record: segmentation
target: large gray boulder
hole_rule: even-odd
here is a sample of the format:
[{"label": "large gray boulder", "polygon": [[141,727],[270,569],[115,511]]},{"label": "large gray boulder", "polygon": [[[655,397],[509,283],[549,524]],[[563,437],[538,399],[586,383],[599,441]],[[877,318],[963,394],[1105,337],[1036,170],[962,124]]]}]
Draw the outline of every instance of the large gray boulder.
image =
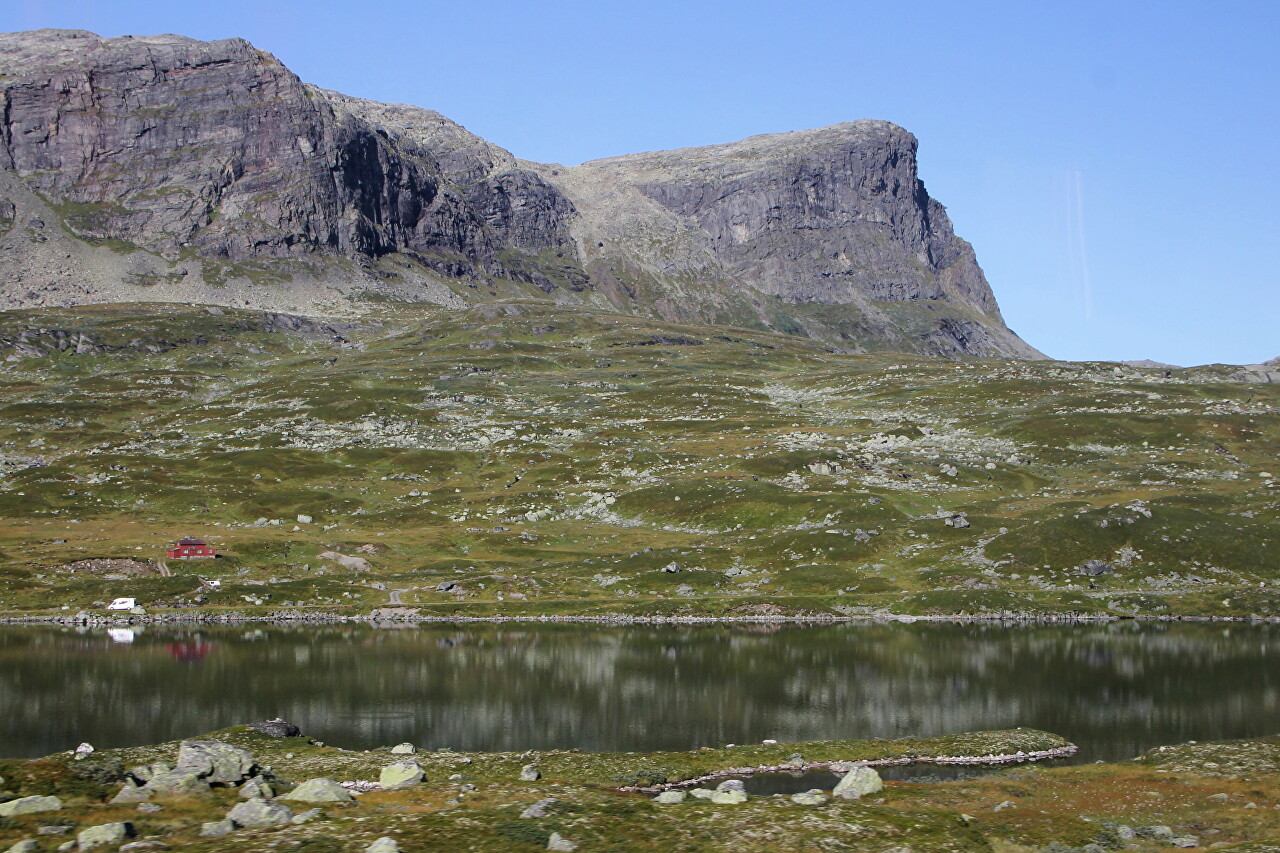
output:
[{"label": "large gray boulder", "polygon": [[133,825],[127,822],[117,822],[94,826],[83,830],[77,836],[78,849],[82,851],[104,846],[117,846],[136,834]]},{"label": "large gray boulder", "polygon": [[577,849],[578,844],[562,836],[557,832],[553,832],[550,837],[546,849],[550,851],[560,851],[560,853],[571,853]]},{"label": "large gray boulder", "polygon": [[677,790],[668,790],[660,793],[654,798],[654,802],[658,804],[680,804],[684,803],[688,796],[685,791]]},{"label": "large gray boulder", "polygon": [[848,772],[835,787],[833,791],[833,796],[845,799],[857,799],[883,790],[884,786],[880,776],[874,769],[864,766],[858,766]]},{"label": "large gray boulder", "polygon": [[234,832],[236,828],[234,823],[228,819],[224,819],[218,821],[206,822],[202,824],[199,836],[206,838],[219,838]]},{"label": "large gray boulder", "polygon": [[277,738],[296,737],[302,735],[299,727],[279,718],[270,720],[248,724],[248,728],[252,729],[270,737]]},{"label": "large gray boulder", "polygon": [[240,783],[255,774],[256,765],[253,756],[246,749],[215,741],[185,741],[180,744],[176,770],[196,774],[210,784],[232,785]]},{"label": "large gray boulder", "polygon": [[378,784],[385,789],[396,789],[410,787],[426,780],[426,773],[416,760],[410,759],[382,767]]},{"label": "large gray boulder", "polygon": [[247,799],[257,797],[269,799],[275,796],[275,792],[274,788],[268,780],[259,775],[254,777],[246,782],[241,787],[238,792],[238,796]]},{"label": "large gray boulder", "polygon": [[0,817],[11,817],[48,811],[56,811],[62,808],[62,802],[55,796],[29,796],[5,802],[0,804]]},{"label": "large gray boulder", "polygon": [[332,779],[324,778],[315,778],[304,782],[292,791],[278,799],[308,803],[354,803],[354,798],[350,792]]},{"label": "large gray boulder", "polygon": [[127,779],[123,787],[110,801],[111,804],[119,804],[140,803],[149,799],[152,793],[138,785],[131,779]]},{"label": "large gray boulder", "polygon": [[290,809],[279,803],[259,798],[254,798],[238,804],[229,811],[226,818],[239,828],[257,828],[290,824],[293,814]]}]

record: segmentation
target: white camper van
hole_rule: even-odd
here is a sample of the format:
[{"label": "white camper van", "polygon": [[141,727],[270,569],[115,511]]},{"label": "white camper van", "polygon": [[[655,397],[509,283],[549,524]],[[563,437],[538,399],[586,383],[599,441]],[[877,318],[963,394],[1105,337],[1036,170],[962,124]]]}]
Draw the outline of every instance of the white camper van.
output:
[{"label": "white camper van", "polygon": [[113,600],[107,607],[108,610],[115,611],[128,611],[133,609],[136,605],[136,599],[131,597],[121,597]]}]

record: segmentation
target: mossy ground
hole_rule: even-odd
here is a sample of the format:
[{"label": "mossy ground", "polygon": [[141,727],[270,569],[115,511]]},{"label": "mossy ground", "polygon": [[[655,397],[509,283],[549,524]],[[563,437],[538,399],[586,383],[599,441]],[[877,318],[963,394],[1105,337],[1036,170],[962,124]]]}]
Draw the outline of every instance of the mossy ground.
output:
[{"label": "mossy ground", "polygon": [[[66,836],[36,836],[37,827],[59,823],[77,828],[115,821],[133,821],[141,836],[158,837],[174,849],[217,851],[301,850],[356,853],[377,837],[392,835],[406,851],[515,851],[544,849],[552,831],[578,842],[580,850],[725,851],[821,850],[1018,851],[1077,849],[1087,844],[1120,849],[1119,827],[1168,826],[1181,835],[1194,835],[1206,847],[1256,851],[1280,837],[1280,738],[1169,747],[1120,764],[1049,768],[1027,765],[964,781],[926,784],[889,781],[883,793],[858,801],[837,800],[821,807],[797,806],[786,797],[755,797],[740,806],[695,801],[660,807],[643,795],[618,791],[618,780],[659,771],[675,779],[759,761],[778,762],[796,750],[810,757],[858,759],[1053,748],[1064,741],[1044,732],[1017,730],[918,740],[785,744],[683,753],[418,753],[428,781],[406,790],[369,792],[354,806],[327,808],[323,819],[301,826],[241,832],[219,839],[198,838],[199,823],[220,819],[238,799],[233,789],[216,789],[212,795],[158,799],[161,811],[142,815],[135,806],[104,803],[117,791],[119,768],[175,757],[178,743],[98,752],[81,763],[64,754],[31,761],[0,761],[8,797],[56,793],[67,806],[62,810],[0,821],[0,845],[35,836],[50,850]],[[385,748],[353,753],[303,737],[272,739],[238,726],[200,737],[245,746],[278,777],[297,781],[322,775],[339,780],[376,779],[379,768],[400,759]],[[543,819],[520,819],[523,809],[544,797],[558,800]],[[522,764],[537,762],[544,776],[537,782],[516,781]],[[1168,849],[1168,842],[1138,838],[1130,849]]]},{"label": "mossy ground", "polygon": [[[1106,364],[960,362],[890,354],[838,355],[806,340],[741,330],[679,326],[514,301],[455,313],[385,304],[353,326],[274,324],[259,314],[161,305],[10,312],[0,318],[0,459],[0,613],[71,614],[125,594],[152,611],[365,613],[397,599],[426,616],[997,614],[1271,616],[1280,612],[1280,453],[1280,386],[1236,381],[1228,367],[1166,372]],[[225,556],[125,580],[64,567],[91,558],[156,559],[180,535],[206,536]],[[318,557],[325,551],[353,554],[364,545],[371,572],[353,572]],[[77,355],[54,347],[56,329],[86,335],[98,350]],[[11,345],[25,329],[49,354],[25,355]],[[1108,562],[1116,573],[1086,578],[1076,568],[1091,558]],[[939,511],[968,513],[968,528],[945,526]],[[198,589],[200,577],[223,581],[220,590]]]}]

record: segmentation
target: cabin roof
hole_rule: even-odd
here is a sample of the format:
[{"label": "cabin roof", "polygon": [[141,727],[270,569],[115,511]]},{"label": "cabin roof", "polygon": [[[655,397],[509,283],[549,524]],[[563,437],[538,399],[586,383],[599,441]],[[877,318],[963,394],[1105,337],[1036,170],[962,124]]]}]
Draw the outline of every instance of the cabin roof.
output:
[{"label": "cabin roof", "polygon": [[177,545],[180,546],[203,546],[207,545],[206,541],[198,538],[185,538],[178,540]]}]

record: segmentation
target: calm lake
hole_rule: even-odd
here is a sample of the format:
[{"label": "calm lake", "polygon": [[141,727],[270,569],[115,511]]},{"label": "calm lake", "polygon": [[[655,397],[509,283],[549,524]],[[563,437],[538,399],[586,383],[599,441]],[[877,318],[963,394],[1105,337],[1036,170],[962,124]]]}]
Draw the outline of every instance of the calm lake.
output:
[{"label": "calm lake", "polygon": [[281,715],[326,742],[355,749],[411,741],[423,747],[481,751],[579,747],[585,750],[678,750],[751,741],[914,736],[1025,725],[1060,733],[1081,746],[1077,761],[1123,759],[1160,744],[1280,733],[1280,627],[1263,625],[1183,624],[1014,627],[920,623],[795,626],[604,627],[585,625],[429,625],[393,630],[357,626],[104,629],[0,627],[0,756],[40,756],[88,741],[101,748],[156,742]]}]

